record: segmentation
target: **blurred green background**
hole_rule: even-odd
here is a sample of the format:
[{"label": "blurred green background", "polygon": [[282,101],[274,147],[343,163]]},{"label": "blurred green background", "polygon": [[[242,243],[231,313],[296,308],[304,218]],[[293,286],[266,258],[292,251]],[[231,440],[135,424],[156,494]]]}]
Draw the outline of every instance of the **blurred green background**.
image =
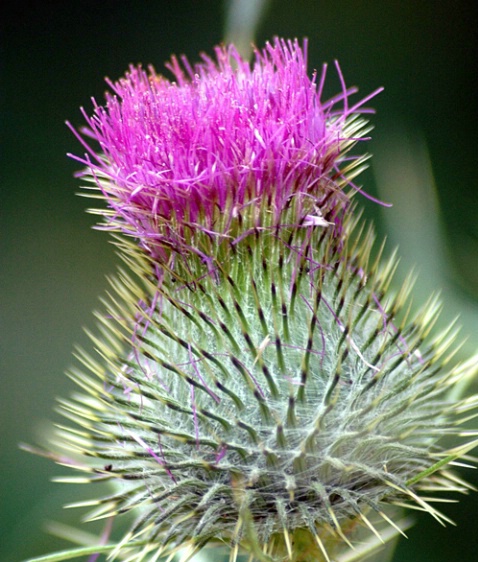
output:
[{"label": "blurred green background", "polygon": [[[105,276],[115,270],[116,258],[106,235],[92,230],[93,218],[83,213],[89,202],[74,195],[80,185],[72,176],[78,166],[64,154],[83,151],[63,122],[82,123],[79,106],[90,108],[91,95],[100,101],[105,90],[104,77],[119,78],[130,63],[153,63],[159,71],[171,53],[185,53],[192,61],[224,38],[228,4],[219,0],[40,2],[18,1],[2,7],[0,60],[1,212],[1,364],[0,561],[13,562],[63,545],[44,532],[44,520],[76,521],[78,513],[61,509],[63,504],[94,493],[49,482],[52,476],[68,472],[50,462],[19,451],[18,441],[38,442],[49,420],[59,420],[52,412],[56,396],[67,396],[74,386],[62,373],[73,361],[71,353],[75,344],[89,345],[81,327],[94,325],[91,312],[107,285]],[[386,91],[372,102],[378,113],[372,118],[376,128],[368,148],[375,155],[371,169],[361,177],[366,190],[395,204],[384,211],[362,198],[368,216],[374,218],[381,236],[388,231],[392,246],[401,243],[402,273],[415,263],[421,275],[417,290],[417,301],[442,286],[445,300],[444,325],[460,312],[469,337],[466,353],[477,348],[478,318],[478,197],[476,133],[478,105],[476,101],[477,25],[473,3],[468,0],[445,1],[337,0],[269,1],[255,36],[258,46],[273,36],[309,38],[309,68],[319,68],[324,61],[339,60],[348,85],[358,85],[364,95],[383,84]],[[443,508],[459,526],[441,529],[433,519],[423,516],[395,552],[394,562],[472,562],[478,559],[478,493]],[[340,87],[331,64],[328,93],[335,93]],[[478,486],[477,473],[469,470],[462,473]]]}]

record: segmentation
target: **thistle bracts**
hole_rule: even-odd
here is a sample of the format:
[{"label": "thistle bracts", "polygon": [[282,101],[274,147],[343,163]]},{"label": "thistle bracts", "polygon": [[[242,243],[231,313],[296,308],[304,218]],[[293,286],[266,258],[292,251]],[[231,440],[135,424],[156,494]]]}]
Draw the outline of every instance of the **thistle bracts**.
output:
[{"label": "thistle bracts", "polygon": [[[115,292],[109,303],[102,339],[95,342],[104,361],[81,357],[90,373],[76,372],[72,376],[90,395],[62,405],[62,411],[82,428],[63,431],[74,452],[91,458],[91,480],[107,478],[119,484],[111,496],[90,503],[99,507],[93,515],[107,517],[135,509],[139,519],[122,545],[135,540],[145,540],[144,561],[187,545],[194,549],[219,542],[229,545],[233,561],[240,548],[263,560],[346,560],[357,528],[366,527],[373,540],[389,524],[389,506],[414,504],[442,521],[447,519],[420,497],[421,491],[463,491],[467,488],[444,466],[468,450],[444,450],[439,442],[442,437],[461,433],[457,423],[474,404],[448,404],[447,392],[461,375],[460,368],[449,368],[453,334],[443,334],[426,342],[437,313],[436,301],[429,302],[413,319],[408,316],[408,287],[393,296],[389,289],[396,261],[370,257],[373,235],[349,216],[344,225],[345,244],[337,242],[332,230],[320,227],[292,228],[282,232],[252,233],[230,249],[229,260],[216,263],[216,273],[184,284],[175,274],[163,279],[159,291],[152,261],[128,242],[121,249],[137,279],[124,272],[112,282]],[[297,549],[298,540],[309,547]]]},{"label": "thistle bracts", "polygon": [[116,518],[131,511],[136,518],[130,530],[111,551],[114,559],[154,561],[181,552],[184,560],[207,547],[225,548],[233,562],[243,553],[252,561],[358,561],[403,530],[395,516],[404,506],[426,511],[442,523],[449,519],[430,505],[434,497],[468,488],[449,468],[473,448],[475,433],[459,427],[476,414],[477,398],[453,402],[449,391],[472,372],[473,364],[454,364],[456,330],[432,334],[440,304],[433,298],[412,314],[409,280],[396,292],[392,282],[397,263],[395,255],[387,260],[350,200],[357,188],[350,183],[365,161],[349,152],[367,132],[362,103],[349,107],[347,88],[331,103],[320,103],[321,85],[305,77],[305,55],[296,43],[277,42],[258,55],[252,71],[233,50],[217,50],[217,64],[208,59],[185,77],[174,61],[175,84],[136,69],[114,87],[121,100],[110,97],[106,109],[97,107],[88,132],[102,145],[101,156],[90,150],[85,176],[106,202],[104,227],[114,231],[117,246],[126,266],[111,282],[112,290],[100,319],[100,336],[92,336],[98,355],[79,354],[83,368],[70,373],[83,393],[59,404],[62,413],[73,423],[60,429],[61,452],[56,459],[85,473],[77,482],[112,481],[112,494],[81,503],[95,508],[90,518]]}]

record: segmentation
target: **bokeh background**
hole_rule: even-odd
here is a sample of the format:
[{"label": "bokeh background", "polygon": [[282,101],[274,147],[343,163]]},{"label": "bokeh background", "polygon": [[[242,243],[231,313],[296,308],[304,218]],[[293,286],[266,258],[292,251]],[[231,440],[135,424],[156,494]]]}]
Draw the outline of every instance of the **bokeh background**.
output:
[{"label": "bokeh background", "polygon": [[[105,89],[104,77],[119,78],[130,63],[154,64],[159,70],[172,53],[184,53],[193,60],[225,38],[229,2],[214,0],[122,0],[43,2],[19,0],[3,4],[0,26],[1,235],[0,240],[1,319],[0,426],[0,561],[15,562],[65,545],[44,532],[45,520],[72,522],[79,516],[61,505],[84,497],[86,491],[50,482],[51,477],[67,472],[49,461],[18,450],[19,441],[38,442],[50,420],[59,420],[52,412],[56,396],[68,396],[74,386],[62,373],[73,361],[71,353],[75,344],[89,346],[81,326],[94,326],[91,309],[100,306],[98,298],[107,288],[106,275],[114,272],[117,262],[107,236],[91,229],[94,219],[83,212],[90,202],[74,196],[79,184],[72,176],[77,167],[65,154],[82,150],[63,122],[81,123],[79,106],[91,107],[90,96],[101,100]],[[469,337],[464,353],[476,350],[478,329],[478,215],[476,70],[477,66],[477,23],[471,1],[353,0],[269,0],[255,32],[257,45],[274,36],[309,38],[309,68],[339,60],[348,85],[358,85],[364,95],[383,84],[385,91],[372,102],[377,111],[374,134],[368,148],[374,155],[371,168],[361,177],[366,191],[395,204],[386,211],[362,198],[368,216],[375,220],[381,237],[387,231],[391,245],[401,243],[402,273],[415,264],[420,275],[416,303],[442,286],[445,303],[442,324],[446,325],[459,313]],[[393,562],[472,562],[478,559],[478,493],[443,508],[459,526],[441,529],[433,519],[417,515],[418,523],[409,533],[410,541],[400,541]],[[331,95],[340,88],[332,63],[328,88]],[[463,475],[478,486],[477,473],[467,469]],[[228,26],[230,36],[238,22],[235,15]]]}]

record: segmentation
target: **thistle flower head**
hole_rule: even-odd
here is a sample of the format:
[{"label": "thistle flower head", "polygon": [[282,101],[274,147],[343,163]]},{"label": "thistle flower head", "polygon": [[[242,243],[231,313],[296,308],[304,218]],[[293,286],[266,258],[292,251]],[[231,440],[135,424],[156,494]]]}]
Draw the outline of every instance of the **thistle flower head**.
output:
[{"label": "thistle flower head", "polygon": [[113,94],[107,94],[106,107],[96,105],[92,118],[85,114],[88,125],[87,134],[100,144],[100,155],[88,146],[87,175],[102,192],[108,203],[106,222],[109,227],[133,236],[158,259],[169,260],[171,248],[177,252],[200,251],[197,237],[204,233],[216,237],[235,235],[239,218],[248,215],[249,227],[275,226],[284,222],[283,211],[292,205],[300,208],[295,220],[337,221],[349,198],[342,189],[350,178],[354,164],[359,168],[363,158],[358,157],[346,162],[345,153],[366,132],[365,121],[359,118],[364,101],[350,107],[348,99],[356,90],[344,87],[341,93],[326,103],[321,100],[325,74],[309,76],[307,72],[305,45],[278,40],[257,52],[252,66],[241,58],[233,46],[216,48],[214,60],[203,55],[203,62],[192,67],[184,57],[181,64],[175,57],[167,66],[174,76],[174,81],[138,67],[132,67],[123,79],[110,84]]},{"label": "thistle flower head", "polygon": [[[408,282],[396,293],[391,288],[397,259],[373,255],[373,230],[365,228],[344,190],[363,160],[344,155],[365,132],[358,106],[348,107],[349,89],[330,102],[320,103],[322,82],[307,78],[304,52],[297,44],[277,40],[257,54],[252,68],[240,58],[233,47],[216,49],[216,62],[206,58],[196,67],[171,61],[175,83],[135,67],[115,85],[104,109],[97,105],[87,133],[101,144],[101,155],[89,149],[87,176],[107,201],[106,226],[134,238],[116,240],[129,271],[122,271],[111,282],[114,290],[101,321],[101,337],[93,337],[100,359],[81,353],[85,369],[71,372],[84,393],[61,403],[61,412],[75,424],[61,429],[62,454],[53,458],[88,474],[78,481],[110,480],[116,484],[112,494],[83,503],[94,507],[93,519],[135,512],[136,522],[112,551],[112,557],[151,562],[184,550],[183,560],[209,545],[228,548],[232,562],[243,552],[262,562],[349,562],[360,560],[403,528],[393,513],[406,505],[427,511],[440,522],[448,520],[421,493],[464,492],[468,487],[448,469],[476,445],[459,425],[476,414],[478,398],[453,402],[448,390],[473,371],[473,364],[453,364],[455,330],[430,337],[440,307],[435,298],[411,315]],[[466,437],[461,444],[451,449],[441,439],[451,436]]]}]

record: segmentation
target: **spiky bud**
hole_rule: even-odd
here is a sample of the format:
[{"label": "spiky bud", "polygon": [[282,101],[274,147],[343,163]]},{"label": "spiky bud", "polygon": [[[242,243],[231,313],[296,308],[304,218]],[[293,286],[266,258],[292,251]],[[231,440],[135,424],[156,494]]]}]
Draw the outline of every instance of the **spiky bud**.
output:
[{"label": "spiky bud", "polygon": [[391,518],[397,509],[411,504],[446,522],[420,492],[465,491],[466,487],[448,468],[475,445],[468,441],[450,450],[440,443],[443,437],[462,434],[459,425],[477,405],[476,397],[458,402],[449,400],[449,389],[470,372],[471,366],[452,364],[454,331],[430,337],[439,307],[435,298],[411,316],[408,281],[397,294],[390,289],[397,260],[373,251],[373,231],[365,227],[349,201],[350,182],[364,158],[343,156],[363,136],[367,124],[357,115],[363,103],[349,107],[347,88],[333,102],[320,102],[322,86],[306,76],[305,54],[297,43],[276,42],[257,55],[252,70],[232,48],[216,50],[217,62],[207,59],[192,70],[185,60],[186,77],[174,58],[171,66],[177,82],[132,68],[126,78],[112,86],[116,93],[88,119],[89,134],[100,143],[102,154],[89,150],[87,174],[107,202],[106,227],[133,237],[116,239],[127,269],[110,282],[114,290],[101,321],[101,336],[94,340],[100,359],[81,354],[85,369],[71,373],[85,394],[61,403],[62,412],[76,424],[62,429],[61,438],[72,456],[57,459],[89,474],[89,480],[111,480],[115,485],[110,496],[81,504],[96,506],[91,518],[112,517],[134,510],[138,521],[112,550],[115,557],[127,551],[131,560],[152,561],[185,549],[183,560],[206,547],[226,547],[233,562],[242,551],[254,561],[355,561],[403,529]]}]

